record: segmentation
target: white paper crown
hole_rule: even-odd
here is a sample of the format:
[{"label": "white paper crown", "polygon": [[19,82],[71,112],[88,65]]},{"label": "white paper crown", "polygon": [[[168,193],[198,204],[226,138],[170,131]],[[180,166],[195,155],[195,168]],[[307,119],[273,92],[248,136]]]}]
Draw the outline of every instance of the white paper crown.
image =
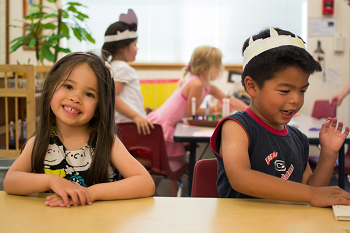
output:
[{"label": "white paper crown", "polygon": [[252,58],[268,50],[282,46],[285,46],[290,45],[305,49],[305,46],[303,41],[296,35],[295,34],[295,38],[290,36],[291,35],[278,35],[277,31],[274,28],[270,27],[270,37],[263,39],[257,39],[254,42],[252,36],[249,41],[249,45],[245,50],[243,54],[243,70],[245,67],[249,62]]},{"label": "white paper crown", "polygon": [[137,32],[135,31],[129,31],[129,29],[126,30],[122,32],[118,31],[117,30],[117,34],[113,35],[108,35],[104,37],[104,42],[111,42],[123,40],[128,39],[133,39],[138,37]]}]

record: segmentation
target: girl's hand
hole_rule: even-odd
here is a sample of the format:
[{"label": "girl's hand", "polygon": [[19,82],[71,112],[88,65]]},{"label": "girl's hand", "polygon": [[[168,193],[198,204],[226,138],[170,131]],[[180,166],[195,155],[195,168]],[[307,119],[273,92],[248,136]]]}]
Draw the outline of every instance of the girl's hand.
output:
[{"label": "girl's hand", "polygon": [[85,187],[75,184],[59,176],[55,175],[50,179],[50,188],[56,195],[51,196],[47,198],[47,202],[44,203],[49,206],[54,206],[69,207],[72,205],[76,206],[88,204],[91,205],[93,200],[92,200],[91,196]]},{"label": "girl's hand", "polygon": [[138,115],[134,117],[133,120],[137,126],[137,129],[139,134],[143,133],[145,135],[150,134],[150,128],[154,129],[153,123],[139,115]]},{"label": "girl's hand", "polygon": [[345,127],[345,129],[343,133],[342,134],[343,127],[343,123],[339,122],[337,127],[337,120],[338,119],[334,118],[333,119],[329,117],[326,122],[322,125],[319,135],[321,147],[321,150],[324,150],[325,154],[331,154],[338,155],[340,149],[349,133],[349,127]]},{"label": "girl's hand", "polygon": [[240,111],[244,110],[249,106],[246,104],[241,100],[232,96],[231,98],[230,96],[230,107],[231,105],[230,109],[231,113],[233,110]]},{"label": "girl's hand", "polygon": [[315,189],[314,194],[311,199],[309,203],[313,206],[318,207],[325,207],[340,204],[346,205],[350,205],[350,194],[339,187],[337,186],[329,186],[327,187],[312,187]]}]

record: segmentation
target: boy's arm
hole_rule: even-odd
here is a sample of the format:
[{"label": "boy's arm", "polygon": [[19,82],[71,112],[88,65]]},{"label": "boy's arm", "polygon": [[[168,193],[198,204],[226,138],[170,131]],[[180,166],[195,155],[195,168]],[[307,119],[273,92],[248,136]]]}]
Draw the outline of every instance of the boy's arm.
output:
[{"label": "boy's arm", "polygon": [[339,151],[349,133],[349,129],[347,126],[342,134],[343,127],[343,123],[341,122],[337,125],[337,118],[328,118],[322,126],[319,134],[320,140],[321,149],[319,159],[317,165],[313,174],[308,173],[309,177],[306,183],[313,186],[328,186],[333,172],[335,163],[338,156]]},{"label": "boy's arm", "polygon": [[143,197],[148,197],[153,195],[155,191],[155,186],[152,178],[149,173],[127,150],[116,136],[113,147],[111,157],[111,164],[120,172],[124,179],[114,182],[102,183],[91,186],[87,188],[92,197],[92,201],[99,200],[106,200],[127,199]]},{"label": "boy's arm", "polygon": [[251,168],[248,152],[248,139],[246,134],[242,127],[237,123],[228,119],[223,124],[221,133],[222,137],[219,154],[223,157],[226,174],[233,189],[241,193],[255,197],[294,202],[306,202],[316,206],[327,206],[335,204],[350,204],[350,195],[338,187],[328,187],[316,188],[303,184],[286,180],[253,170]]}]

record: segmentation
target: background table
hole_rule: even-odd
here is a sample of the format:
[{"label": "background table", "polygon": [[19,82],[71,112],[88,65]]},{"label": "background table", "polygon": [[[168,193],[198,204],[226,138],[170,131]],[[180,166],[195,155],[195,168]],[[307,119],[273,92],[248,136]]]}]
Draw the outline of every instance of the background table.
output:
[{"label": "background table", "polygon": [[[211,135],[215,128],[214,127],[210,127],[194,126],[182,123],[178,123],[175,130],[174,137],[174,141],[179,142],[189,142],[190,144],[189,170],[188,191],[188,196],[191,196],[193,173],[196,157],[196,143],[205,142],[209,143]],[[194,135],[194,134],[199,132],[211,132],[210,134],[199,136],[201,135],[195,136]]]},{"label": "background table", "polygon": [[44,205],[46,194],[36,194],[28,196],[21,196],[9,195],[1,190],[0,195],[0,226],[1,232],[52,232],[101,232],[105,233],[114,232],[150,232],[154,233],[161,232],[203,233],[212,232],[218,233],[233,232],[267,232],[271,233],[278,232],[339,232],[343,233],[350,228],[350,222],[335,220],[332,208],[320,208],[312,207],[306,204],[295,204],[259,199],[232,199],[198,198],[155,197],[127,200],[94,202],[91,206],[66,207],[48,207]]}]

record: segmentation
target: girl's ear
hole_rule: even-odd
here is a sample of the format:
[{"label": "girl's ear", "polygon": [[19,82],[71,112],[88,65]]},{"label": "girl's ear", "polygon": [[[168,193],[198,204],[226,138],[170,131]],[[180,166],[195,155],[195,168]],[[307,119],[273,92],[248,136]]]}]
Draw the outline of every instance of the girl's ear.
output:
[{"label": "girl's ear", "polygon": [[258,86],[254,80],[249,76],[246,76],[244,81],[247,93],[252,97],[256,97],[256,93],[257,93]]}]

